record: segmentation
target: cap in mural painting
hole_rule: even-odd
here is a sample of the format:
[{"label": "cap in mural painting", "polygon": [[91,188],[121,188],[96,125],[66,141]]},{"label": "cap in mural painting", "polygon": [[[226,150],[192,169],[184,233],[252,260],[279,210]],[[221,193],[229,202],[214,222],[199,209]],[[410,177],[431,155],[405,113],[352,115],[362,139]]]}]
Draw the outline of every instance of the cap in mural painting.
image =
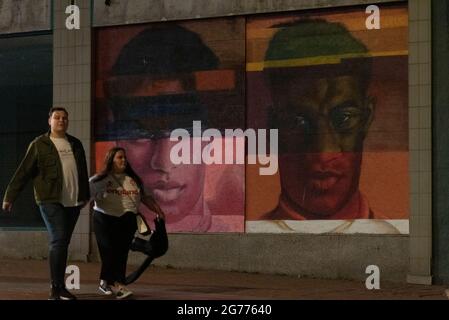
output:
[{"label": "cap in mural painting", "polygon": [[271,26],[277,30],[270,41],[265,55],[264,70],[269,76],[271,80],[284,83],[288,82],[288,77],[300,77],[306,79],[334,76],[342,76],[349,75],[358,77],[362,87],[366,89],[371,76],[372,56],[365,44],[353,36],[343,23],[330,22],[320,19],[302,19]]},{"label": "cap in mural painting", "polygon": [[312,20],[306,19],[273,26],[280,29],[271,40],[265,57],[267,69],[271,66],[269,61],[279,60],[302,59],[316,57],[327,57],[331,56],[344,58],[346,55],[353,58],[360,57],[366,57],[368,50],[364,44],[352,36],[345,26],[340,23],[333,23],[318,19]]}]

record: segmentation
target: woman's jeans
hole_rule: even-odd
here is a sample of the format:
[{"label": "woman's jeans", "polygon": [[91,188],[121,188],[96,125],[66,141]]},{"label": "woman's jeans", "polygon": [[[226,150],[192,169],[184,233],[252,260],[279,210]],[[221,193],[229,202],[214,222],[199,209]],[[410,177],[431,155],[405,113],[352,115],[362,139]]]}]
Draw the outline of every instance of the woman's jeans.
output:
[{"label": "woman's jeans", "polygon": [[40,211],[45,223],[47,229],[49,233],[49,258],[51,281],[52,286],[65,287],[65,272],[67,263],[68,247],[77,221],[80,214],[80,207],[65,207],[58,203],[39,204]]},{"label": "woman's jeans", "polygon": [[93,226],[102,262],[101,269],[100,279],[104,280],[113,286],[114,282],[125,283],[126,271],[129,248],[137,228],[136,219],[136,215],[130,211],[119,217],[108,215],[95,210],[93,218]]}]

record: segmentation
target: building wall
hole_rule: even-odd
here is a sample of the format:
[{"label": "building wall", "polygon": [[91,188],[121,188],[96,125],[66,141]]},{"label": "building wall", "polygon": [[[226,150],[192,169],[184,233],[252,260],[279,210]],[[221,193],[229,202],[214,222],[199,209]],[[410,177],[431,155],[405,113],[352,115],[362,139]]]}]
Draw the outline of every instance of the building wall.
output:
[{"label": "building wall", "polygon": [[445,1],[432,1],[432,56],[433,60],[432,77],[433,86],[432,90],[433,108],[433,119],[432,142],[435,149],[433,161],[433,191],[434,215],[432,227],[433,231],[433,270],[435,278],[435,283],[449,283],[449,257],[447,248],[449,241],[449,229],[448,220],[449,200],[447,196],[449,177],[449,134],[447,128],[447,120],[449,117],[449,108],[447,107],[449,99],[449,94],[447,78],[449,71],[449,63],[447,58],[449,55],[449,27],[448,23],[449,9],[449,4]]},{"label": "building wall", "polygon": [[[430,42],[429,28],[430,24],[430,1],[409,1],[409,74],[411,87],[409,98],[410,197],[410,244],[408,235],[353,235],[265,234],[172,234],[170,252],[156,263],[163,265],[185,266],[254,272],[268,272],[332,278],[363,278],[364,267],[371,264],[379,265],[387,278],[404,282],[408,268],[410,274],[409,281],[425,283],[429,281],[431,251],[429,221],[431,217],[431,208],[429,183],[431,146],[428,142],[430,124],[421,119],[430,119],[429,83],[426,78],[430,73],[430,62],[429,58]],[[136,1],[123,1],[110,7],[104,6],[104,1],[95,1],[93,26],[132,24],[144,22],[200,18],[258,13],[291,11],[295,10],[372,3],[367,1],[319,1],[257,2],[248,1],[243,4],[236,2],[208,1],[199,6],[197,1],[179,3]],[[84,114],[75,127],[79,131],[71,133],[80,135],[86,146],[90,145],[90,112],[86,111],[87,102],[85,89],[80,89],[85,94],[83,98],[71,97],[70,90],[78,83],[84,88],[89,82],[85,76],[89,63],[77,62],[82,54],[90,51],[90,39],[76,36],[77,32],[62,31],[64,12],[55,7],[55,70],[54,80],[55,90],[54,101],[68,104],[73,110],[72,114]],[[95,259],[95,245],[88,236],[88,223],[87,212],[78,225],[72,246],[72,257],[84,259],[91,250]],[[58,61],[59,57],[70,57],[75,51],[75,63]],[[63,80],[69,69],[75,73],[75,81]],[[211,244],[205,248],[206,255],[198,255],[198,245]],[[64,53],[56,54],[58,40],[62,49],[73,47]],[[378,253],[367,260],[366,248]],[[291,254],[297,247],[301,248],[290,264]],[[87,11],[88,2],[79,6]],[[76,72],[84,80],[77,82]],[[81,45],[76,52],[77,38]],[[256,262],[254,251],[261,260]],[[90,19],[81,25],[89,26]],[[303,259],[305,251],[311,255]],[[96,161],[91,153],[91,162]],[[61,29],[58,39],[58,25]],[[133,261],[139,260],[133,256]],[[348,261],[346,254],[351,257]]]},{"label": "building wall", "polygon": [[[408,266],[408,237],[399,235],[318,235],[296,234],[233,234],[229,235],[217,234],[199,234],[194,236],[185,234],[172,234],[170,238],[170,248],[166,255],[156,261],[156,265],[179,268],[214,269],[232,271],[262,273],[283,274],[292,276],[334,279],[352,279],[363,280],[367,278],[366,269],[369,265],[377,265],[380,269],[381,280],[401,282],[405,282]],[[131,253],[130,258],[130,263],[137,264],[143,260],[142,255]],[[368,258],[366,252],[370,253]]]},{"label": "building wall", "polygon": [[[54,70],[53,85],[53,105],[62,105],[68,110],[70,117],[70,125],[69,132],[81,140],[85,148],[87,161],[91,161],[92,157],[90,148],[91,142],[91,52],[90,0],[81,0],[75,1],[80,10],[80,29],[67,30],[66,25],[66,7],[71,4],[70,0],[55,1],[53,9],[55,18],[53,31],[54,41],[53,45],[54,55],[53,66]],[[90,209],[86,206],[82,211],[74,232],[71,243],[70,254],[72,259],[87,260],[90,243]]]},{"label": "building wall", "polygon": [[0,3],[0,34],[9,34],[27,32],[32,32],[46,30],[51,30],[51,0],[23,0],[19,1],[13,0],[2,0]]},{"label": "building wall", "polygon": [[160,0],[147,1],[135,0],[129,0],[116,3],[112,2],[111,6],[105,6],[103,1],[95,1],[94,6],[94,12],[93,27],[150,22],[191,19],[218,17],[263,13],[293,11],[309,9],[335,7],[392,2],[387,0],[368,1],[362,0],[326,0],[322,1],[312,0],[288,0],[282,1],[262,0],[228,1],[188,0],[184,1],[172,0],[168,1]]},{"label": "building wall", "polygon": [[411,185],[410,194],[410,267],[408,281],[416,283],[430,284],[432,271],[431,263],[432,259],[432,152],[431,129],[432,124],[431,67],[431,1],[409,1],[410,28],[409,33],[409,131],[410,164],[409,168]]}]

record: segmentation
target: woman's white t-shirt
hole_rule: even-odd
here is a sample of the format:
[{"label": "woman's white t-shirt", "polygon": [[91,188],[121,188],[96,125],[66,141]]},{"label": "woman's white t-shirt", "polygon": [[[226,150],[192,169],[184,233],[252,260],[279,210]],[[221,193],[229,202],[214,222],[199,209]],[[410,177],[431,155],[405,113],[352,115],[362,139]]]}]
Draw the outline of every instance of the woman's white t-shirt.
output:
[{"label": "woman's white t-shirt", "polygon": [[136,183],[132,178],[125,174],[110,174],[101,180],[96,182],[91,181],[97,176],[91,177],[89,181],[91,193],[95,200],[94,205],[94,209],[103,213],[106,214],[118,217],[122,216],[125,212],[133,212],[137,214],[141,199],[141,191]]}]

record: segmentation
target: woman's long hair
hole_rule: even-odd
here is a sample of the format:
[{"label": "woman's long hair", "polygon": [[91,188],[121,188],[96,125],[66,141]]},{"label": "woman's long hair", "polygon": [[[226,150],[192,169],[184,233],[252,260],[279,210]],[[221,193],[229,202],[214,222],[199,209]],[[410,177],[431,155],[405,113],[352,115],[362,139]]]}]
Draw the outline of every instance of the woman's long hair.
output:
[{"label": "woman's long hair", "polygon": [[133,179],[141,190],[143,190],[143,183],[141,179],[135,172],[132,168],[127,158],[125,149],[121,147],[112,147],[107,153],[105,157],[104,162],[103,169],[91,180],[95,183],[100,181],[107,177],[108,175],[113,173],[113,161],[115,156],[117,152],[121,151],[125,154],[126,162],[126,167],[124,173]]}]

